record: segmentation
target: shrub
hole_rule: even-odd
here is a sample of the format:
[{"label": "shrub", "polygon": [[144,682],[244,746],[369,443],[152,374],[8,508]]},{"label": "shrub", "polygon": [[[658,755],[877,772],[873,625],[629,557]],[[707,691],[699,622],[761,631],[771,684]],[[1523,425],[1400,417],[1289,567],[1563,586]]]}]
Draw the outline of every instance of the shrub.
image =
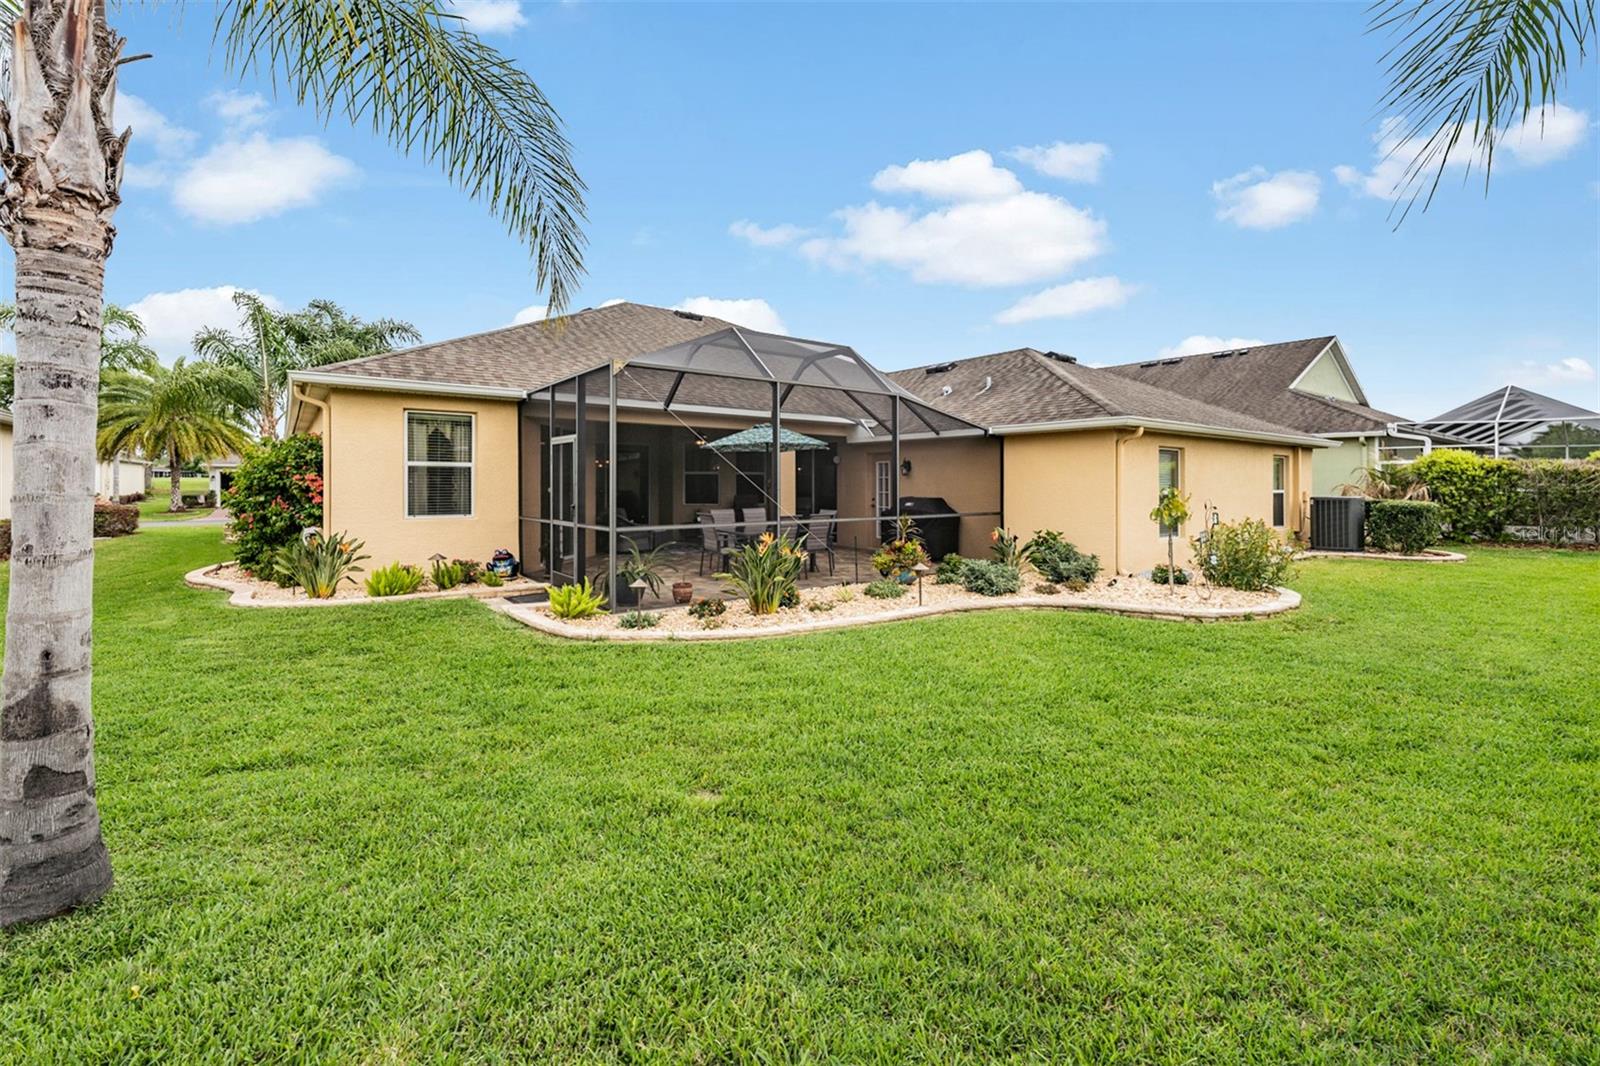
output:
[{"label": "shrub", "polygon": [[579,619],[592,616],[600,612],[606,605],[605,599],[595,588],[590,579],[586,578],[580,583],[551,587],[548,591],[548,600],[551,613],[559,619]]},{"label": "shrub", "polygon": [[962,576],[967,560],[955,552],[946,555],[936,568],[936,584],[961,584]]},{"label": "shrub", "polygon": [[1282,583],[1290,573],[1294,550],[1260,519],[1248,519],[1235,523],[1224,523],[1212,526],[1202,538],[1198,537],[1190,541],[1200,570],[1211,584],[1250,591],[1266,590]]},{"label": "shrub", "polygon": [[480,583],[487,587],[499,588],[503,586],[505,582],[498,572],[491,568],[486,568],[479,576]]},{"label": "shrub", "polygon": [[1521,471],[1518,464],[1510,460],[1489,458],[1451,449],[1440,449],[1420,457],[1406,466],[1406,471],[1427,486],[1428,498],[1440,506],[1439,518],[1455,538],[1495,538],[1502,534],[1506,525],[1514,521]]},{"label": "shrub", "polygon": [[1064,582],[1063,586],[1067,591],[1074,592],[1081,592],[1086,590],[1089,586],[1088,582],[1080,578],[1073,578]]},{"label": "shrub", "polygon": [[880,547],[873,555],[872,562],[878,573],[886,577],[897,577],[902,574],[911,572],[915,566],[927,564],[928,560],[925,549],[918,540],[897,538]]},{"label": "shrub", "polygon": [[963,587],[969,592],[987,596],[999,596],[1018,592],[1022,584],[1019,568],[996,560],[973,560],[968,562],[963,577]]},{"label": "shrub", "polygon": [[1369,503],[1367,519],[1367,539],[1371,545],[1383,551],[1417,554],[1437,543],[1441,537],[1440,516],[1440,505],[1432,502],[1413,500],[1380,500]]},{"label": "shrub", "polygon": [[1019,570],[1028,561],[1031,544],[1023,545],[1018,536],[1003,527],[997,527],[991,531],[992,553],[999,564]]},{"label": "shrub", "polygon": [[323,518],[322,443],[318,436],[299,435],[250,447],[244,452],[229,489],[223,493],[223,504],[232,514],[230,528],[238,561],[245,571],[265,575],[271,572],[271,562],[277,550],[296,540],[303,529],[320,526]]},{"label": "shrub", "polygon": [[0,561],[9,560],[11,553],[11,520],[3,518],[0,522]]},{"label": "shrub", "polygon": [[319,530],[309,529],[289,544],[277,549],[274,558],[275,573],[281,581],[301,588],[312,599],[328,599],[334,596],[340,583],[354,580],[349,574],[362,570],[356,563],[369,557],[359,554],[364,542],[352,539],[343,533],[323,535]]},{"label": "shrub", "polygon": [[689,606],[688,611],[690,616],[703,622],[718,618],[725,614],[727,608],[725,600],[718,598],[701,598]]},{"label": "shrub", "polygon": [[365,583],[365,589],[370,596],[385,597],[410,594],[418,591],[424,579],[423,571],[417,566],[396,562],[370,571]]},{"label": "shrub", "polygon": [[1029,544],[1027,549],[1031,564],[1051,583],[1064,583],[1075,578],[1080,579],[1087,584],[1093,581],[1099,573],[1100,565],[1097,555],[1082,553],[1071,543],[1064,540],[1059,532],[1051,530],[1039,530]]},{"label": "shrub", "polygon": [[660,624],[661,618],[659,613],[633,610],[625,613],[618,619],[618,628],[632,630],[652,628]]},{"label": "shrub", "polygon": [[1165,564],[1158,564],[1152,569],[1151,576],[1152,581],[1159,584],[1169,584],[1169,578],[1172,585],[1187,585],[1190,581],[1190,574],[1181,567],[1171,569]]},{"label": "shrub", "polygon": [[1053,583],[1044,582],[1035,585],[1033,591],[1037,594],[1051,596],[1060,594],[1061,590],[1060,586]]},{"label": "shrub", "polygon": [[795,586],[806,562],[806,553],[787,537],[777,538],[766,532],[755,542],[743,546],[730,557],[729,570],[715,576],[729,582],[740,596],[746,600],[753,615],[772,614],[788,600],[797,602]]},{"label": "shrub", "polygon": [[1600,462],[1588,462],[1580,460],[1534,459],[1522,463],[1522,494],[1516,518],[1518,524],[1532,526],[1539,530],[1539,540],[1561,545],[1587,529],[1600,538]]},{"label": "shrub", "polygon": [[131,534],[137,531],[139,519],[139,512],[137,507],[129,505],[97,501],[94,505],[93,520],[93,536],[98,537],[117,537]]},{"label": "shrub", "polygon": [[463,583],[464,577],[464,571],[459,562],[447,561],[441,559],[433,561],[430,576],[435,587],[442,591],[451,589]]},{"label": "shrub", "polygon": [[890,578],[883,578],[867,584],[862,592],[867,596],[878,599],[897,599],[906,594],[906,586],[900,582]]},{"label": "shrub", "polygon": [[807,603],[808,610],[814,612],[825,612],[833,610],[838,604],[838,600],[813,600]]},{"label": "shrub", "polygon": [[484,565],[478,561],[458,558],[450,560],[451,564],[460,568],[461,572],[461,584],[472,584],[480,581],[484,570]]}]

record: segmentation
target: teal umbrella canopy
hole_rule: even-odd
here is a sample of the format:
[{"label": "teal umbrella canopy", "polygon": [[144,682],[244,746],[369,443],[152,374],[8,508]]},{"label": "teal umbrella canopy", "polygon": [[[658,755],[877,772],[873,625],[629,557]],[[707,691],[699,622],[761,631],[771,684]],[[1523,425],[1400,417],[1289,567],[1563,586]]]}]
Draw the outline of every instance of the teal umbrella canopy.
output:
[{"label": "teal umbrella canopy", "polygon": [[[755,426],[709,442],[706,447],[719,452],[762,452],[770,450],[773,438],[772,425],[768,423]],[[779,428],[780,451],[819,450],[826,449],[830,446],[825,442],[801,433],[785,428]]]}]

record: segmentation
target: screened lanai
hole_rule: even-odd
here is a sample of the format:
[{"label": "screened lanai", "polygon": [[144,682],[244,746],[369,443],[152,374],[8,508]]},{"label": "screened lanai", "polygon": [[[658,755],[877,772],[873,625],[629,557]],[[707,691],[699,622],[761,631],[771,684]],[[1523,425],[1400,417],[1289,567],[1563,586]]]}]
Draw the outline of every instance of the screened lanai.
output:
[{"label": "screened lanai", "polygon": [[634,551],[653,552],[703,582],[723,568],[727,552],[766,532],[804,542],[818,574],[839,575],[839,553],[871,551],[900,513],[906,479],[913,475],[907,449],[929,457],[931,443],[957,449],[962,458],[950,475],[965,484],[940,487],[936,463],[923,462],[916,486],[920,498],[944,500],[952,495],[973,506],[919,514],[918,520],[991,521],[998,516],[999,449],[981,428],[926,404],[886,378],[849,347],[733,327],[640,356],[620,358],[531,392],[522,407],[522,553],[526,569],[541,569],[554,584],[591,579],[613,589]]}]

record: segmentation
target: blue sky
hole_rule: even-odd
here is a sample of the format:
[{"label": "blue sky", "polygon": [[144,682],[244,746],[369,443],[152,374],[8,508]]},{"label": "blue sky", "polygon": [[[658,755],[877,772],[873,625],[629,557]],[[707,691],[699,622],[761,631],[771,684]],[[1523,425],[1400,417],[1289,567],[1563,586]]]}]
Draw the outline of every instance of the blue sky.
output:
[{"label": "blue sky", "polygon": [[[851,345],[886,369],[1032,344],[1100,363],[1147,359],[1196,337],[1272,341],[1337,332],[1375,404],[1415,418],[1429,416],[1508,381],[1600,408],[1600,86],[1593,64],[1570,85],[1543,135],[1500,155],[1491,191],[1448,177],[1430,210],[1393,229],[1378,156],[1381,41],[1364,35],[1361,5],[847,6],[536,5],[486,0],[467,10],[489,39],[521,61],[563,113],[589,190],[588,275],[575,307],[621,298],[670,305],[698,300],[737,301],[729,315]],[[153,59],[124,69],[122,119],[136,128],[107,293],[145,313],[166,356],[180,354],[192,329],[226,315],[226,286],[250,288],[291,306],[329,296],[360,315],[409,318],[430,341],[504,325],[538,302],[524,253],[492,219],[420,160],[400,157],[368,132],[321,124],[259,79],[230,77],[210,54],[208,10],[191,4],[181,25],[160,8],[124,10],[113,23]]]}]

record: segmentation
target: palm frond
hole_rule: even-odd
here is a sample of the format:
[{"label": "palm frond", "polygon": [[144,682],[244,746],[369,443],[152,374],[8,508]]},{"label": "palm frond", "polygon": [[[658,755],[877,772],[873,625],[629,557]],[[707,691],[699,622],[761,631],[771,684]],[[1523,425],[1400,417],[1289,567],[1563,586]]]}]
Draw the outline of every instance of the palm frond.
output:
[{"label": "palm frond", "polygon": [[1380,0],[1369,8],[1369,30],[1389,34],[1394,41],[1382,60],[1389,83],[1380,108],[1399,116],[1389,139],[1389,152],[1406,163],[1394,195],[1401,222],[1420,198],[1426,211],[1451,160],[1482,167],[1486,189],[1497,143],[1511,129],[1556,100],[1571,67],[1581,63],[1595,34],[1595,0]]},{"label": "palm frond", "polygon": [[474,35],[438,0],[222,0],[217,7],[216,35],[223,41],[225,61],[236,70],[264,70],[325,118],[340,111],[354,124],[367,124],[401,151],[416,151],[442,168],[450,179],[488,207],[531,252],[536,283],[548,293],[551,309],[564,310],[582,273],[584,187],[571,162],[571,148],[556,112],[535,83],[508,59]]}]

